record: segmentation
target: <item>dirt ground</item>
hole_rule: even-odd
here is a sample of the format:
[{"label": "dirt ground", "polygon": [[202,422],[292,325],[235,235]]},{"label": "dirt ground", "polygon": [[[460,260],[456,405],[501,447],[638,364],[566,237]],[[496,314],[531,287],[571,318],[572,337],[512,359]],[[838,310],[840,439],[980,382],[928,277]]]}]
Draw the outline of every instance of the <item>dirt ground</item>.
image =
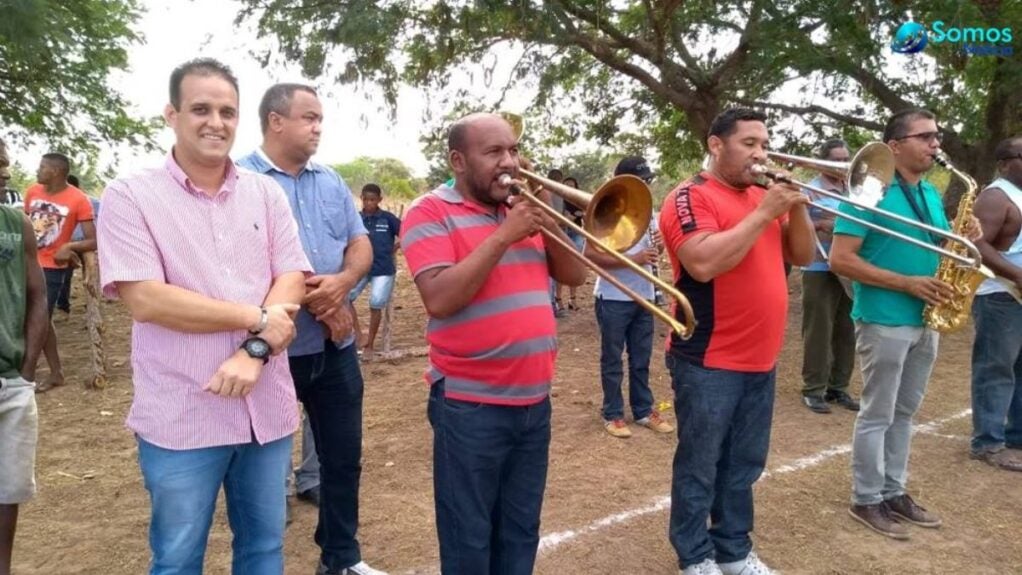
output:
[{"label": "dirt ground", "polygon": [[[848,452],[854,414],[842,410],[826,416],[813,414],[799,404],[801,352],[798,274],[794,273],[787,339],[779,365],[776,407],[768,475],[757,484],[756,546],[765,561],[787,574],[1022,573],[1022,477],[968,459],[970,330],[945,338],[930,389],[916,423],[936,422],[915,436],[910,489],[922,503],[942,516],[945,525],[939,530],[912,529],[912,540],[899,543],[872,533],[850,519],[846,512],[850,488]],[[14,560],[15,574],[140,574],[147,570],[148,499],[140,480],[134,439],[122,425],[131,400],[129,353],[130,323],[120,303],[105,304],[111,385],[104,391],[83,390],[89,366],[80,285],[70,318],[57,320],[69,385],[38,397],[41,423],[37,470],[39,497],[22,509]],[[560,353],[553,395],[554,427],[542,528],[545,536],[536,569],[538,574],[677,574],[676,557],[667,540],[667,502],[675,437],[635,427],[631,440],[614,439],[601,430],[597,335],[589,285],[579,290],[580,310],[559,321]],[[422,357],[365,364],[365,439],[360,538],[364,557],[375,566],[395,574],[436,572],[437,558],[431,483],[431,433],[425,417],[426,389],[421,376],[427,361]],[[299,502],[286,542],[287,574],[312,574],[319,555],[312,538],[316,520],[315,508]],[[398,280],[394,346],[400,348],[421,346],[425,314],[405,271]],[[206,573],[229,573],[230,534],[221,502],[206,556]],[[672,398],[661,352],[655,351],[651,379],[658,400]],[[857,375],[852,385],[856,394],[862,384]]]}]

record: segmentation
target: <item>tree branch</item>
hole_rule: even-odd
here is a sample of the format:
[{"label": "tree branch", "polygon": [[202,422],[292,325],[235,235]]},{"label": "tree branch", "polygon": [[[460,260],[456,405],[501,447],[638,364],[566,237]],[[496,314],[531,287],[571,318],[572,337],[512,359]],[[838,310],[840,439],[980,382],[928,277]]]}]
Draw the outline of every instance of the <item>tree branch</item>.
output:
[{"label": "tree branch", "polygon": [[793,106],[777,103],[745,99],[736,99],[736,103],[749,107],[774,109],[794,114],[802,115],[811,114],[820,114],[839,121],[862,128],[880,132],[883,130],[883,124],[844,114],[839,113],[827,108],[816,105],[802,106]]}]

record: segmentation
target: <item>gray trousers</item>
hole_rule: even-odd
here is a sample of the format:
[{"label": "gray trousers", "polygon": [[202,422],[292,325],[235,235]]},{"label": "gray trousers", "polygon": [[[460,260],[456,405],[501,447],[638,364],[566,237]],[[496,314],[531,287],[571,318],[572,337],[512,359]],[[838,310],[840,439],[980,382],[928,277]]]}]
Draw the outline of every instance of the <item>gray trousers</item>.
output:
[{"label": "gray trousers", "polygon": [[864,381],[861,405],[854,427],[852,452],[853,494],[852,503],[860,505],[875,504],[906,493],[912,421],[921,404],[937,353],[939,333],[923,327],[905,326],[895,327],[856,322],[856,346]]},{"label": "gray trousers", "polygon": [[304,492],[320,485],[320,466],[316,451],[315,444],[308,416],[303,410],[301,458],[301,466],[295,470],[293,476],[289,473],[287,479],[287,493],[291,495]]}]

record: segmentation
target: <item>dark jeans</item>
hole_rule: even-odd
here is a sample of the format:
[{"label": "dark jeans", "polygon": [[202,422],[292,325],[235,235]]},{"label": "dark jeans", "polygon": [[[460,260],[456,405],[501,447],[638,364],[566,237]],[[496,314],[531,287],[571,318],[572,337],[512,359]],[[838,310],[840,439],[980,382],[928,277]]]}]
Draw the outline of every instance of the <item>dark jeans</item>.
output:
[{"label": "dark jeans", "polygon": [[632,301],[615,301],[596,298],[595,311],[601,334],[601,380],[603,391],[602,417],[607,421],[623,418],[624,411],[621,387],[623,376],[622,352],[627,348],[629,375],[629,399],[634,419],[639,420],[651,415],[654,398],[649,383],[649,366],[652,349],[653,329],[653,316],[638,304]]},{"label": "dark jeans", "polygon": [[682,568],[699,563],[710,557],[721,563],[740,561],[753,549],[749,533],[753,530],[754,507],[752,486],[764,470],[769,447],[776,372],[746,373],[700,367],[674,356],[672,373],[679,440],[673,463],[669,538],[676,551]]},{"label": "dark jeans", "polygon": [[56,304],[56,308],[66,313],[70,313],[70,299],[71,287],[73,282],[74,268],[69,266],[66,280],[59,294]]},{"label": "dark jeans", "polygon": [[804,350],[802,372],[803,384],[802,395],[823,397],[827,391],[847,391],[854,367],[855,349],[854,323],[850,317],[852,302],[836,275],[826,271],[804,271],[802,277],[802,334]]},{"label": "dark jeans", "polygon": [[332,342],[326,341],[324,353],[290,357],[290,367],[298,398],[303,404],[309,419],[320,464],[320,489],[321,499],[315,542],[321,547],[321,562],[331,569],[343,569],[361,561],[360,549],[356,536],[358,525],[359,487],[361,468],[363,380],[354,344],[338,350]]},{"label": "dark jeans", "polygon": [[1002,448],[1006,444],[1013,447],[1022,446],[1022,352],[1022,306],[1006,293],[976,296],[972,309],[976,330],[972,358],[972,384],[973,434],[971,446],[974,453]]},{"label": "dark jeans", "polygon": [[46,283],[47,295],[47,309],[50,316],[57,305],[61,292],[70,284],[72,268],[44,268],[44,274]]},{"label": "dark jeans", "polygon": [[428,417],[434,432],[434,493],[442,575],[527,575],[532,573],[539,541],[540,516],[548,466],[551,407],[549,398],[531,406],[503,406],[458,401],[444,398],[443,380],[432,385],[428,406]]}]

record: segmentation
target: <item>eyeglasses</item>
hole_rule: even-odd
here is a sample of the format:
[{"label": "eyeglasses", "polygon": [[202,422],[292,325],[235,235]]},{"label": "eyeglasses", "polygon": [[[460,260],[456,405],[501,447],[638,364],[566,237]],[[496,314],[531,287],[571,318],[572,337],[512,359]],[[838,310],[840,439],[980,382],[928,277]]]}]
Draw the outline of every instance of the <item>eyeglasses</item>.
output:
[{"label": "eyeglasses", "polygon": [[921,133],[911,134],[896,139],[899,140],[905,140],[911,138],[916,138],[925,143],[929,143],[935,140],[939,143],[942,142],[943,137],[940,132],[925,132]]},{"label": "eyeglasses", "polygon": [[997,158],[997,161],[1008,161],[1016,159],[1022,160],[1022,153],[1017,153],[1019,154],[1005,156],[1003,157]]}]

